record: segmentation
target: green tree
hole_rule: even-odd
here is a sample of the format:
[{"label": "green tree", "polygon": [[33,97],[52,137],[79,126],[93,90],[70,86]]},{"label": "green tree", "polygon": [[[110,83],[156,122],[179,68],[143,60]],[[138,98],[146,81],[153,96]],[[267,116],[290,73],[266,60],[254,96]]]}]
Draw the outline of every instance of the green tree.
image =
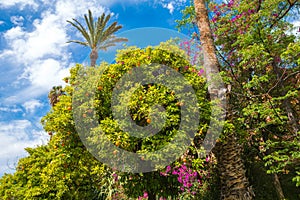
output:
[{"label": "green tree", "polygon": [[121,25],[117,25],[117,22],[113,22],[112,24],[108,26],[109,21],[111,16],[109,15],[106,16],[104,12],[95,22],[90,9],[88,15],[84,15],[85,22],[88,28],[88,30],[77,20],[73,18],[73,22],[68,20],[66,21],[73,26],[83,35],[84,41],[74,40],[67,41],[77,43],[81,45],[90,47],[91,51],[90,56],[91,66],[95,67],[98,56],[98,50],[107,50],[108,47],[115,46],[117,42],[129,41],[125,38],[119,38],[113,34],[123,27]]},{"label": "green tree", "polygon": [[[177,133],[180,122],[180,111],[185,102],[179,101],[177,93],[160,84],[151,84],[143,85],[134,92],[128,104],[132,118],[137,124],[144,126],[151,123],[156,115],[150,115],[152,105],[158,103],[164,106],[166,110],[166,120],[165,125],[159,133],[153,136],[142,139],[130,136],[127,132],[121,130],[117,121],[113,118],[111,108],[111,98],[114,87],[117,87],[117,82],[127,73],[131,73],[134,68],[138,68],[142,65],[156,64],[159,70],[159,64],[166,65],[184,76],[193,87],[197,97],[197,108],[201,113],[197,136],[198,140],[204,139],[201,131],[205,132],[205,128],[210,116],[210,108],[207,96],[205,80],[196,68],[189,63],[184,54],[179,48],[165,43],[157,47],[149,47],[142,49],[133,47],[120,51],[116,58],[116,63],[112,64],[102,63],[100,68],[77,66],[71,68],[71,76],[66,78],[68,85],[59,90],[66,95],[61,95],[58,101],[42,120],[45,131],[53,133],[50,141],[45,145],[34,148],[27,148],[28,156],[20,160],[14,174],[6,174],[0,180],[0,199],[125,199],[148,195],[149,200],[158,197],[168,197],[179,198],[182,192],[181,188],[186,187],[186,196],[193,198],[193,194],[188,193],[190,185],[185,186],[178,181],[178,176],[173,174],[163,175],[159,173],[167,171],[159,166],[155,166],[158,171],[140,174],[134,174],[118,172],[104,165],[94,158],[84,145],[78,131],[75,114],[85,123],[91,123],[89,116],[95,114],[98,125],[92,129],[88,138],[91,143],[102,144],[97,137],[97,131],[101,128],[113,144],[126,150],[138,153],[149,152],[148,156],[158,156],[153,151],[159,149],[170,142],[176,133],[183,136],[184,132]],[[202,187],[198,180],[205,183],[205,178],[201,178],[203,167],[203,159],[199,157],[197,151],[191,146],[185,154],[170,166],[175,170],[182,165],[194,178],[189,179],[189,184],[193,184],[195,191]],[[121,162],[122,156],[116,152],[104,152],[116,162]],[[168,71],[159,72],[156,79],[167,77],[174,81]],[[89,81],[82,81],[79,77],[80,72],[84,72]],[[184,89],[178,82],[174,84],[177,89]],[[81,83],[90,89],[81,91]],[[186,119],[191,119],[195,116],[185,116]],[[195,109],[195,105],[191,105],[187,108]],[[83,103],[75,107],[77,101]],[[90,101],[95,107],[89,106]],[[200,144],[195,141],[193,146]],[[148,157],[141,158],[147,161]],[[172,148],[168,152],[172,154]],[[104,155],[100,153],[99,158]]]},{"label": "green tree", "polygon": [[[197,38],[206,37],[207,33],[202,31],[201,26],[211,27],[221,73],[230,90],[227,95],[229,104],[227,120],[231,125],[232,131],[224,130],[224,145],[229,145],[232,152],[225,151],[219,151],[221,157],[226,160],[228,168],[223,165],[223,161],[219,159],[220,163],[219,168],[222,182],[232,186],[227,190],[223,187],[224,199],[237,195],[235,189],[243,188],[239,191],[245,191],[245,186],[239,187],[237,183],[247,182],[244,176],[239,176],[235,169],[239,169],[243,166],[239,161],[238,150],[243,143],[246,162],[256,162],[268,160],[265,164],[269,166],[274,174],[274,185],[277,191],[279,199],[285,198],[276,173],[284,172],[286,168],[299,173],[299,145],[299,119],[299,108],[295,102],[299,102],[299,39],[290,33],[294,29],[287,19],[293,15],[297,16],[295,9],[299,1],[276,1],[231,1],[224,3],[211,2],[207,4],[195,0],[195,5],[189,6],[183,11],[184,19],[177,22],[180,27],[187,25],[191,27],[198,21],[200,34]],[[196,7],[196,3],[201,3],[202,8],[208,8],[210,15],[209,24],[195,20],[196,14],[203,15]],[[230,145],[233,140],[226,138],[233,133],[240,143]],[[298,183],[299,177],[295,176],[294,180]],[[206,45],[202,38],[202,45]]]},{"label": "green tree", "polygon": [[[113,150],[102,146],[108,142],[98,136],[101,129],[105,136],[116,146],[131,152],[139,153],[141,156],[136,161],[137,165],[141,162],[148,162],[149,159],[158,157],[158,163],[152,163],[153,167],[158,171],[138,174],[116,172],[123,187],[126,194],[130,197],[136,198],[146,193],[151,200],[160,197],[170,197],[177,198],[181,195],[180,185],[175,175],[165,176],[160,175],[161,170],[160,161],[167,159],[155,152],[168,144],[175,135],[184,135],[187,133],[182,131],[177,131],[181,122],[181,117],[191,120],[195,117],[191,115],[185,116],[180,115],[181,107],[185,106],[189,109],[199,109],[202,115],[198,130],[205,129],[205,125],[209,121],[210,111],[204,79],[200,75],[199,70],[192,66],[186,58],[185,53],[177,47],[164,42],[158,47],[148,47],[144,49],[133,47],[120,51],[117,56],[115,64],[107,65],[103,64],[99,69],[95,69],[91,68],[90,71],[83,70],[80,74],[84,74],[83,78],[90,77],[76,83],[81,85],[76,96],[74,96],[74,100],[79,103],[77,111],[78,119],[82,119],[82,124],[84,128],[90,124],[94,112],[100,125],[93,127],[89,133],[84,133],[87,141],[95,148],[93,152],[98,158],[103,159],[108,155],[113,160],[112,164],[117,163],[122,163],[125,157],[119,149]],[[171,89],[163,85],[151,82],[144,85],[140,85],[133,93],[125,89],[119,96],[126,97],[130,96],[130,100],[123,106],[117,106],[115,112],[124,113],[123,108],[129,108],[130,112],[130,117],[140,126],[144,127],[154,122],[156,117],[162,117],[165,121],[164,125],[158,133],[150,137],[142,138],[130,136],[129,133],[121,129],[119,123],[112,114],[112,95],[115,88],[119,88],[131,84],[130,80],[124,84],[118,85],[120,78],[132,73],[134,69],[142,68],[142,66],[153,66],[157,68],[157,74],[154,80],[169,79],[176,89]],[[184,76],[193,87],[198,98],[198,105],[184,105],[188,103],[179,101],[180,95],[174,91],[184,91],[185,85],[179,84],[178,80],[171,76],[171,69],[178,72]],[[176,167],[184,162],[182,158],[194,156],[194,160],[202,161],[197,152],[190,149],[188,155],[184,156],[171,166]],[[153,105],[161,105],[165,108],[166,116],[163,116],[164,113],[154,109]],[[182,148],[175,145],[170,149],[167,149],[167,155],[172,157],[174,148]],[[92,87],[97,88],[94,94],[90,92],[87,93],[87,89]],[[161,65],[165,65],[170,67],[170,69],[160,71]],[[199,140],[204,136],[200,134],[197,136]],[[87,97],[85,101],[81,101],[81,97]],[[194,167],[193,170],[198,169],[202,167]],[[93,109],[89,105],[95,105]],[[91,129],[83,128],[86,131]],[[128,117],[125,113],[124,118]],[[92,96],[96,98],[89,98]]]}]

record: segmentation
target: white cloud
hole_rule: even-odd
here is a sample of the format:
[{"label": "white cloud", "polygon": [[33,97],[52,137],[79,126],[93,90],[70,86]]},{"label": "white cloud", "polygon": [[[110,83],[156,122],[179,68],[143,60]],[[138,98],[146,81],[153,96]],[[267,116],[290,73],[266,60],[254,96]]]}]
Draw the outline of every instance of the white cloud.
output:
[{"label": "white cloud", "polygon": [[[94,15],[98,16],[104,12],[108,11],[100,4],[101,2],[97,0],[88,1],[82,0],[72,1],[74,0],[61,0],[51,1],[51,5],[47,0],[44,0],[45,3],[49,3],[49,7],[41,13],[41,18],[35,19],[33,22],[33,29],[29,31],[22,27],[21,28],[22,17],[12,17],[11,21],[18,26],[12,28],[4,33],[4,37],[8,45],[0,54],[0,62],[5,61],[10,61],[12,64],[11,69],[17,71],[17,67],[20,70],[24,70],[20,76],[15,78],[14,86],[23,87],[21,92],[16,90],[16,93],[11,95],[7,100],[14,100],[13,103],[20,101],[28,100],[28,98],[35,98],[39,95],[46,94],[53,85],[61,85],[65,83],[61,80],[66,76],[68,76],[68,69],[71,63],[70,59],[71,55],[68,51],[68,44],[66,42],[70,39],[68,33],[71,28],[71,26],[65,21],[73,18],[82,19],[83,15],[86,14],[88,9],[92,10]],[[19,96],[25,94],[27,99]],[[23,1],[13,1],[15,4]],[[29,84],[24,84],[25,80]]]},{"label": "white cloud", "polygon": [[58,85],[62,83],[62,78],[63,78],[69,75],[69,71],[67,68],[63,68],[60,62],[54,59],[49,58],[51,59],[47,59],[40,61],[35,62],[34,65],[26,69],[25,74],[24,72],[23,77],[29,80],[34,86],[43,90],[47,90],[47,91],[54,85]]},{"label": "white cloud", "polygon": [[167,8],[169,10],[170,14],[173,14],[174,10],[182,9],[180,8],[183,6],[185,6],[186,2],[186,0],[155,0],[155,4],[159,4],[162,5],[163,8]]},{"label": "white cloud", "polygon": [[[25,33],[20,26],[16,26],[18,27],[14,27],[10,29],[4,33],[4,37],[10,42],[13,42],[11,41],[15,39],[19,39],[23,37],[24,37]],[[11,46],[13,45],[12,43]]]},{"label": "white cloud", "polygon": [[12,107],[0,107],[0,111],[5,112],[12,112],[13,113],[22,112],[22,109],[14,107],[10,108]]},{"label": "white cloud", "polygon": [[23,16],[11,16],[10,19],[13,24],[19,26],[23,26],[23,22],[24,20]]},{"label": "white cloud", "polygon": [[4,122],[0,122],[0,148],[0,164],[0,176],[5,172],[12,172],[12,169],[17,162],[18,158],[26,155],[24,148],[28,147],[32,147],[43,144],[48,140],[48,135],[44,132],[38,131],[36,130],[32,131],[33,127],[31,122],[27,120],[14,120],[9,123]]},{"label": "white cloud", "polygon": [[173,15],[174,9],[173,2],[171,2],[165,5],[163,5],[163,7],[168,9],[171,15],[172,13]]},{"label": "white cloud", "polygon": [[21,105],[25,108],[26,112],[33,113],[34,113],[37,108],[40,108],[44,106],[39,100],[33,99],[31,100],[30,100],[22,104],[24,105]]},{"label": "white cloud", "polygon": [[18,6],[21,10],[25,8],[25,6],[29,6],[35,9],[39,8],[38,7],[38,4],[34,1],[36,0],[4,0],[0,1],[0,7],[8,8],[14,6]]},{"label": "white cloud", "polygon": [[0,25],[4,24],[5,22],[0,20]]}]

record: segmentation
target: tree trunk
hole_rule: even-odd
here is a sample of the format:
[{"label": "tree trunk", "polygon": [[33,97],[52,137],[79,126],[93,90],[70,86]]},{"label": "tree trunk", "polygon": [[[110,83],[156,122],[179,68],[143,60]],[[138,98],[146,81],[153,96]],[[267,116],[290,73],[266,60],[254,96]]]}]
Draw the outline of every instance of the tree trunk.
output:
[{"label": "tree trunk", "polygon": [[90,52],[90,56],[91,66],[94,67],[95,67],[96,63],[96,61],[98,58],[98,50],[94,48],[93,47],[91,54]]},{"label": "tree trunk", "polygon": [[[226,141],[217,144],[215,150],[218,149],[216,154],[220,173],[221,185],[221,193],[222,199],[227,200],[249,200],[253,199],[254,194],[252,189],[249,185],[248,179],[247,179],[243,162],[241,158],[242,151],[242,147],[238,145],[237,140],[234,134],[226,135]],[[219,69],[219,64],[216,53],[208,16],[208,12],[205,4],[205,0],[194,0],[194,4],[195,8],[197,24],[200,32],[200,39],[203,53],[204,63],[204,67],[208,84],[208,89],[210,93],[210,97],[212,101],[217,99],[225,93],[224,88],[220,87],[221,80],[218,81]]]},{"label": "tree trunk", "polygon": [[241,157],[242,151],[242,147],[238,143],[236,137],[232,134],[227,136],[226,135],[226,140],[222,143],[217,143],[216,147],[214,150],[218,163],[218,167],[220,175],[221,185],[221,198],[225,200],[249,200],[253,199],[254,193],[251,186],[249,186],[248,180],[246,176],[246,172],[243,161]]},{"label": "tree trunk", "polygon": [[279,200],[284,200],[285,198],[281,185],[278,175],[275,173],[273,176],[274,180],[274,184],[277,194]]}]

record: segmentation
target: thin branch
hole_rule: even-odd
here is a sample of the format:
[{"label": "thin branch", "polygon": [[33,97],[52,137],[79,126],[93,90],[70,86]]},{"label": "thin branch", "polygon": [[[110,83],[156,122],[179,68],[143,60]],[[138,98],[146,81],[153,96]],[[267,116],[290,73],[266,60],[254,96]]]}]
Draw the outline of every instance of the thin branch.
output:
[{"label": "thin branch", "polygon": [[284,71],[281,76],[278,80],[273,87],[270,88],[266,94],[269,94],[273,89],[277,87],[279,83],[282,83],[280,82],[284,79],[282,79],[286,71],[286,69],[284,69]]},{"label": "thin branch", "polygon": [[295,71],[297,72],[294,72],[290,74],[283,79],[283,81],[287,80],[287,79],[296,74],[300,73],[300,71]]},{"label": "thin branch", "polygon": [[294,6],[297,1],[293,2],[287,1],[289,2],[289,6],[282,15],[276,18],[274,22],[270,27],[272,29],[274,25],[288,14],[288,13]]}]

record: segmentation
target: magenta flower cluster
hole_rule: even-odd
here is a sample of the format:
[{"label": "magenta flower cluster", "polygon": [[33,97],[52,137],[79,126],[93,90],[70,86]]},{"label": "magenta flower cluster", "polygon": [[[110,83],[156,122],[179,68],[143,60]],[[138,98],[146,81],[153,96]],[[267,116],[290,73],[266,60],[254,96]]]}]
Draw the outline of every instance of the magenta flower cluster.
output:
[{"label": "magenta flower cluster", "polygon": [[194,195],[195,195],[196,192],[192,190],[193,186],[196,184],[202,184],[200,177],[197,172],[193,170],[184,164],[183,164],[178,167],[176,167],[172,169],[171,166],[167,166],[165,172],[160,172],[161,176],[167,176],[171,174],[173,175],[177,175],[177,179],[179,183],[181,183],[182,186],[180,188],[181,191],[186,191]]}]

